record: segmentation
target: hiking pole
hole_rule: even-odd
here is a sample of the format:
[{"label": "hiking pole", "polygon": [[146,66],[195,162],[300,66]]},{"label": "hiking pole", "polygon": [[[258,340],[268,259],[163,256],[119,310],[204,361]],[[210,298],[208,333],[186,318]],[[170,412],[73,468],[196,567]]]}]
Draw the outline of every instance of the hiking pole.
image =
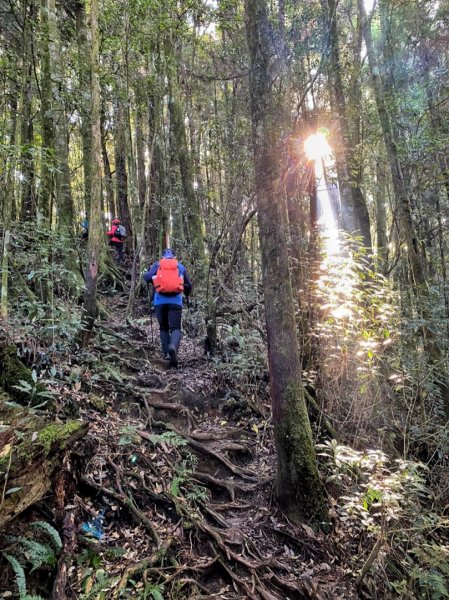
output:
[{"label": "hiking pole", "polygon": [[[154,346],[154,341],[153,322],[153,310],[151,306],[151,299],[150,301],[150,323],[151,341],[151,345]],[[147,282],[147,290],[148,298],[150,295],[150,291],[149,282]]]},{"label": "hiking pole", "polygon": [[191,321],[190,316],[191,318],[190,306],[190,302],[189,297],[186,296],[185,298],[186,304],[188,311],[188,317],[186,321],[185,322],[185,326],[186,334],[190,336],[191,336]]},{"label": "hiking pole", "polygon": [[150,316],[150,322],[151,340],[151,345],[154,346],[154,339],[153,322],[153,317],[151,313]]}]

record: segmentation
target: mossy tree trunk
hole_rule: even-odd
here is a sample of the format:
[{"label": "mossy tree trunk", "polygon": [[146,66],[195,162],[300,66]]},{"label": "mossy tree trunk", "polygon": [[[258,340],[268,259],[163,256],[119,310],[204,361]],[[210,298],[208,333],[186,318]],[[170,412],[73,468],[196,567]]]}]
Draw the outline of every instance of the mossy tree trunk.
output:
[{"label": "mossy tree trunk", "polygon": [[296,331],[293,296],[290,278],[287,241],[288,229],[286,203],[280,192],[278,139],[272,89],[270,34],[266,2],[259,0],[245,0],[246,31],[250,55],[250,88],[255,158],[255,171],[260,245],[262,254],[262,271],[264,292],[273,419],[277,457],[276,494],[281,505],[289,515],[297,519],[308,518],[319,520],[326,514],[321,483],[319,478],[310,425],[305,404]]},{"label": "mossy tree trunk", "polygon": [[24,177],[21,183],[21,219],[30,220],[36,216],[36,203],[34,186],[35,176],[34,170],[35,166],[33,147],[33,117],[32,113],[33,105],[32,101],[33,97],[33,47],[34,41],[33,22],[36,18],[35,3],[32,1],[23,3],[22,24],[22,39],[23,55],[21,101],[21,169]]}]

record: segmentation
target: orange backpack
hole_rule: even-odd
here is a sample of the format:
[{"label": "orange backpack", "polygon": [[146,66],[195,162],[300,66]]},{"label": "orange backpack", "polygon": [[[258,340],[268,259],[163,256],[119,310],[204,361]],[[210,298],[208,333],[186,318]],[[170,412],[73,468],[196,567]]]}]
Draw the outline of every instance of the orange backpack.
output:
[{"label": "orange backpack", "polygon": [[159,263],[159,267],[156,274],[153,278],[153,282],[155,289],[158,293],[170,295],[175,295],[183,292],[184,288],[184,280],[183,276],[180,276],[178,270],[178,261],[175,259],[166,259],[162,258]]}]

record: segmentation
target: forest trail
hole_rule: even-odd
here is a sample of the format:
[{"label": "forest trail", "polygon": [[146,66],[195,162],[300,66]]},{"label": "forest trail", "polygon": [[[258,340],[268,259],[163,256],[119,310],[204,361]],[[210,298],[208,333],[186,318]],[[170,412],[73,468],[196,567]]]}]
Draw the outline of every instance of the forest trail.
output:
[{"label": "forest trail", "polygon": [[83,599],[99,585],[109,589],[107,598],[143,598],[146,592],[156,598],[284,599],[307,598],[320,599],[357,598],[349,588],[328,541],[305,524],[298,528],[284,518],[272,501],[272,485],[275,468],[268,405],[264,406],[221,379],[215,365],[204,357],[202,349],[195,339],[184,336],[180,353],[180,368],[172,371],[159,357],[158,327],[155,318],[149,316],[146,301],[141,308],[144,317],[128,323],[124,320],[125,299],[118,296],[107,301],[114,318],[100,324],[93,354],[84,358],[90,366],[84,371],[78,397],[82,418],[90,423],[90,431],[83,443],[85,468],[81,469],[77,493],[67,502],[76,507],[76,518],[89,526],[100,512],[104,513],[100,540],[82,538],[84,561],[70,568],[70,586]]}]

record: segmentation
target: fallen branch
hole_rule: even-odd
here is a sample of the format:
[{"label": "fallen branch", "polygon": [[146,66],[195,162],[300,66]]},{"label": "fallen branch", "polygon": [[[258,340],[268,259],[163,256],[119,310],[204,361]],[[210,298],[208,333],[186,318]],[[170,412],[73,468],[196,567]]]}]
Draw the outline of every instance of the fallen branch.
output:
[{"label": "fallen branch", "polygon": [[162,560],[174,542],[174,538],[169,538],[161,543],[159,548],[150,556],[142,560],[134,565],[127,568],[122,575],[115,591],[114,598],[119,598],[121,592],[125,590],[127,585],[128,579],[134,575],[150,567],[153,567]]}]

